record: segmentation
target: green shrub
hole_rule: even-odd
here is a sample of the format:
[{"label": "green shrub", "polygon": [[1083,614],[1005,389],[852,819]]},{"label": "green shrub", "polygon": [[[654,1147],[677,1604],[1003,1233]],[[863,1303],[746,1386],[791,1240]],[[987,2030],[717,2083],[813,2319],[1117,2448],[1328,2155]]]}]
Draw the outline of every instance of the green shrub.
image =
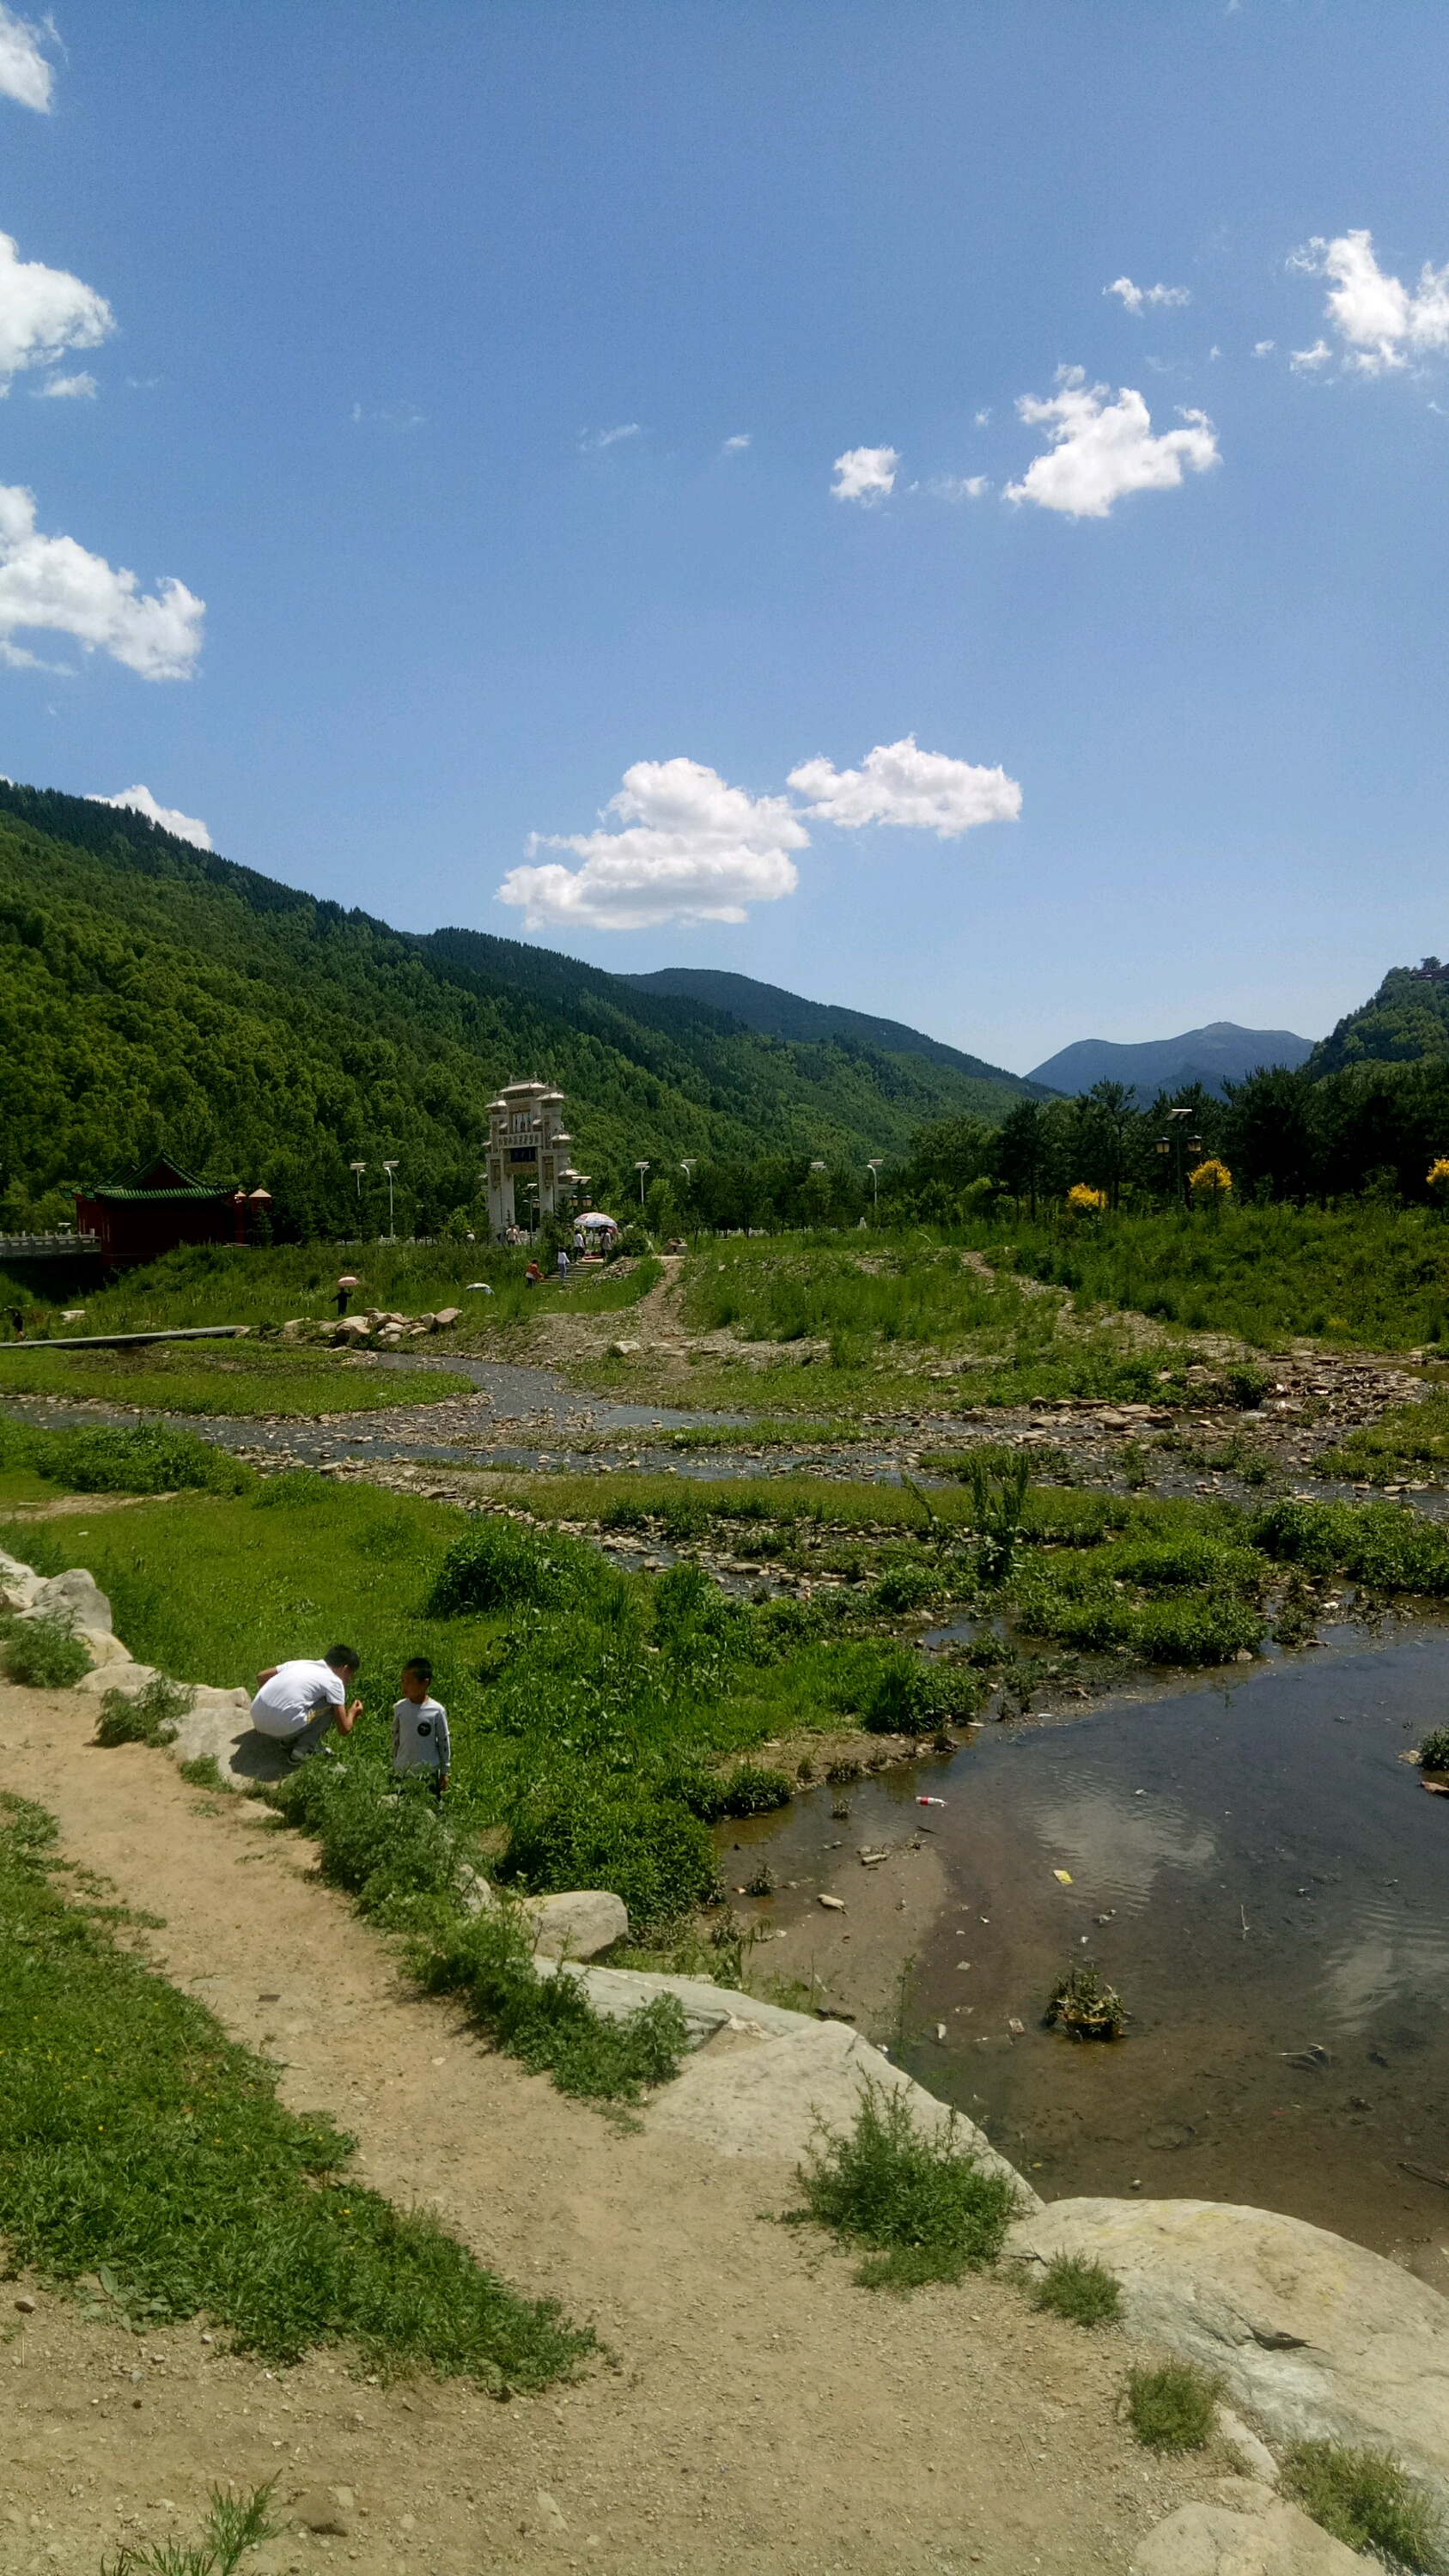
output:
[{"label": "green shrub", "polygon": [[254,1498],[254,1508],[261,1509],[307,1508],[336,1501],[342,1490],[336,1479],[325,1476],[312,1469],[299,1468],[264,1477]]},{"label": "green shrub", "polygon": [[0,1427],[0,1467],[28,1469],[74,1492],[154,1493],[189,1489],[225,1493],[240,1493],[255,1482],[254,1471],[213,1444],[158,1422],[129,1427],[101,1425],[54,1430],[9,1422]]},{"label": "green shrub", "polygon": [[932,1675],[921,1658],[902,1652],[888,1657],[862,1708],[861,1724],[866,1731],[881,1734],[910,1734],[932,1719],[937,1710]]},{"label": "green shrub", "polygon": [[178,1766],[181,1778],[194,1788],[213,1791],[226,1791],[230,1785],[222,1773],[214,1755],[205,1754],[183,1762]]},{"label": "green shrub", "polygon": [[201,2542],[187,2546],[170,2542],[136,2548],[124,2543],[113,2560],[102,2556],[100,2576],[233,2576],[243,2554],[279,2534],[282,2527],[269,2519],[270,2502],[276,2479],[242,2497],[213,2488]]},{"label": "green shrub", "polygon": [[536,1531],[500,1516],[483,1516],[448,1550],[425,1605],[425,1616],[442,1618],[470,1615],[521,1605],[552,1604],[562,1597],[566,1555],[583,1556],[583,1550],[567,1550],[567,1542],[543,1539]]},{"label": "green shrub", "polygon": [[73,1687],[92,1667],[92,1656],[83,1641],[75,1635],[71,1621],[58,1613],[17,1621],[5,1642],[4,1651],[7,1674],[13,1682],[36,1689],[59,1689]]},{"label": "green shrub", "polygon": [[1358,2552],[1372,2552],[1415,2572],[1441,2568],[1431,2510],[1389,2453],[1343,2446],[1327,2440],[1305,2440],[1293,2445],[1283,2464],[1282,2487],[1331,2535]]},{"label": "green shrub", "polygon": [[1426,1771],[1436,1773],[1449,1772],[1449,1728],[1440,1728],[1429,1731],[1422,1739],[1419,1755],[1421,1766]]},{"label": "green shrub", "polygon": [[96,1731],[96,1743],[109,1748],[136,1741],[151,1746],[161,1746],[173,1739],[178,1721],[192,1707],[193,1693],[158,1673],[133,1697],[113,1688],[103,1695]]},{"label": "green shrub", "polygon": [[1089,2257],[1058,2255],[1053,2259],[1033,2292],[1036,2306],[1089,2328],[1118,2319],[1122,2305],[1120,2283],[1102,2264]]},{"label": "green shrub", "polygon": [[711,1899],[718,1883],[714,1849],[705,1825],[681,1803],[639,1789],[595,1787],[584,1778],[528,1800],[511,1819],[506,1869],[534,1894],[589,1887],[610,1889],[624,1900],[635,1935],[648,1926],[678,1918]]},{"label": "green shrub", "polygon": [[286,1818],[317,1839],[324,1876],[352,1893],[361,1911],[395,1925],[405,1922],[421,1900],[456,1897],[470,1853],[462,1835],[443,1818],[426,1781],[395,1785],[379,1756],[350,1740],[346,1759],[323,1752],[292,1773],[272,1794]]},{"label": "green shrub", "polygon": [[1009,2176],[988,2170],[956,2144],[954,2120],[943,2134],[927,2135],[915,2127],[907,2101],[867,2081],[853,2131],[848,2137],[824,2135],[800,2173],[809,2217],[870,2251],[858,2277],[864,2286],[906,2288],[928,2281],[956,2281],[966,2269],[995,2259],[1019,2200]]},{"label": "green shrub", "polygon": [[1162,2450],[1192,2450],[1204,2448],[1213,2434],[1220,2381],[1191,2362],[1171,2361],[1157,2368],[1137,2366],[1128,2375],[1128,2410],[1134,2432],[1145,2445]]},{"label": "green shrub", "polygon": [[888,1567],[872,1588],[870,1598],[873,1607],[893,1615],[907,1613],[939,1599],[947,1589],[946,1579],[938,1569],[907,1560]]},{"label": "green shrub", "polygon": [[500,2047],[534,2071],[549,2071],[560,2090],[578,2097],[636,2101],[643,2090],[671,2080],[687,2044],[687,2023],[676,1998],[663,1994],[618,2022],[596,2012],[577,1978],[566,1970],[542,1977],[533,1962],[527,1930],[514,1907],[498,1904],[416,1947],[413,1961],[424,1983],[433,1991],[465,1991],[474,2011]]},{"label": "green shrub", "polygon": [[740,1818],[775,1810],[789,1803],[794,1793],[795,1783],[781,1770],[744,1761],[720,1785],[719,1815]]}]

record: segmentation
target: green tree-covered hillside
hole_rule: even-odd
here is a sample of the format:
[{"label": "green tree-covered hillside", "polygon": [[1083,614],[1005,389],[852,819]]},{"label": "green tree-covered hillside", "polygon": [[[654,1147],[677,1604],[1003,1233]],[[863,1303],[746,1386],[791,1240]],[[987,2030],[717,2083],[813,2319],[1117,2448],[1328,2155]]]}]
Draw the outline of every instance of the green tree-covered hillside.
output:
[{"label": "green tree-covered hillside", "polygon": [[1344,1018],[1315,1049],[1306,1068],[1313,1079],[1370,1062],[1402,1063],[1425,1060],[1449,1061],[1449,967],[1430,956],[1417,968],[1391,968],[1374,997]]},{"label": "green tree-covered hillside", "polygon": [[[376,1230],[383,1156],[398,1157],[399,1231],[434,1232],[451,1210],[474,1204],[488,1100],[504,1081],[541,1075],[565,1090],[576,1162],[610,1192],[644,1155],[663,1170],[694,1154],[727,1162],[771,1151],[849,1164],[902,1147],[923,1123],[968,1111],[991,1120],[1010,1107],[1016,1087],[971,1079],[925,1059],[846,1041],[797,1044],[750,1030],[699,1000],[641,992],[623,979],[517,943],[453,929],[418,938],[200,851],[116,809],[49,792],[0,786],[0,1226],[50,1222],[69,1212],[62,1192],[117,1171],[160,1143],[189,1168],[268,1187],[282,1232]],[[370,1165],[360,1212],[349,1164]]]}]

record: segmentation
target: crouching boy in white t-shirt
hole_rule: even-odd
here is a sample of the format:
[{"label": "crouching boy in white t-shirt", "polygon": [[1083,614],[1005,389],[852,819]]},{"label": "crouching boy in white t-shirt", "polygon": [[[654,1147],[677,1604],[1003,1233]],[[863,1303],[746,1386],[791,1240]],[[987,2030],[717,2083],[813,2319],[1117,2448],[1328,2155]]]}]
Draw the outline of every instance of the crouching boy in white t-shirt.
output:
[{"label": "crouching boy in white t-shirt", "polygon": [[250,1714],[254,1729],[265,1737],[291,1743],[291,1761],[298,1765],[313,1753],[334,1721],[343,1736],[350,1734],[362,1707],[360,1698],[348,1704],[346,1683],[355,1676],[361,1658],[352,1648],[340,1644],[330,1649],[324,1659],[295,1659],[260,1672]]},{"label": "crouching boy in white t-shirt", "polygon": [[392,1738],[392,1766],[395,1776],[423,1776],[428,1778],[439,1797],[446,1788],[450,1764],[450,1738],[446,1709],[431,1696],[432,1667],[427,1658],[412,1658],[402,1671],[400,1686],[403,1695],[394,1706]]}]

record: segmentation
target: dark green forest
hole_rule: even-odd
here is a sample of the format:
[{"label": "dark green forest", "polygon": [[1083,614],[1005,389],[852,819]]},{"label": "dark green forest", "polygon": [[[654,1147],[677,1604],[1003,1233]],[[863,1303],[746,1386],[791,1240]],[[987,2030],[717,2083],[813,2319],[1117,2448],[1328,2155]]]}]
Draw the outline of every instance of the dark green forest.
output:
[{"label": "dark green forest", "polygon": [[[0,796],[0,1227],[67,1222],[70,1188],[110,1176],[158,1146],[206,1177],[268,1187],[280,1236],[376,1231],[383,1213],[380,1160],[398,1158],[398,1231],[434,1234],[455,1211],[474,1209],[488,1100],[505,1081],[541,1075],[565,1091],[576,1160],[604,1198],[631,1184],[638,1156],[674,1175],[684,1157],[737,1166],[766,1153],[800,1176],[816,1158],[843,1169],[906,1150],[914,1132],[949,1115],[998,1118],[1026,1089],[1008,1077],[979,1081],[928,1059],[851,1040],[798,1043],[750,1029],[702,1000],[652,992],[551,952],[461,929],[417,937],[199,850],[116,808],[4,783]],[[349,1164],[370,1165],[360,1206]]]}]

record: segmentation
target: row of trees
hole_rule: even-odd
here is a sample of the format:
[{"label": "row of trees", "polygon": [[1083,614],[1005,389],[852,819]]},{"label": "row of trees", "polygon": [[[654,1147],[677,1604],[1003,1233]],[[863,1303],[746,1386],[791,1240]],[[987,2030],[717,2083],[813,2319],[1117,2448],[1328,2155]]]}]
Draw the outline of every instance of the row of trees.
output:
[{"label": "row of trees", "polygon": [[1256,1072],[1218,1097],[1197,1083],[1139,1106],[1120,1085],[1103,1082],[1074,1100],[1020,1103],[994,1131],[966,1118],[924,1131],[905,1164],[882,1179],[882,1202],[898,1217],[952,1224],[1008,1195],[1035,1214],[1039,1204],[1064,1201],[1075,1183],[1103,1192],[1109,1208],[1160,1206],[1184,1197],[1190,1169],[1211,1157],[1231,1170],[1236,1200],[1307,1203],[1359,1196],[1421,1205],[1440,1195],[1430,1184],[1430,1171],[1449,1146],[1449,1063],[1360,1066],[1319,1080],[1281,1067]]}]

